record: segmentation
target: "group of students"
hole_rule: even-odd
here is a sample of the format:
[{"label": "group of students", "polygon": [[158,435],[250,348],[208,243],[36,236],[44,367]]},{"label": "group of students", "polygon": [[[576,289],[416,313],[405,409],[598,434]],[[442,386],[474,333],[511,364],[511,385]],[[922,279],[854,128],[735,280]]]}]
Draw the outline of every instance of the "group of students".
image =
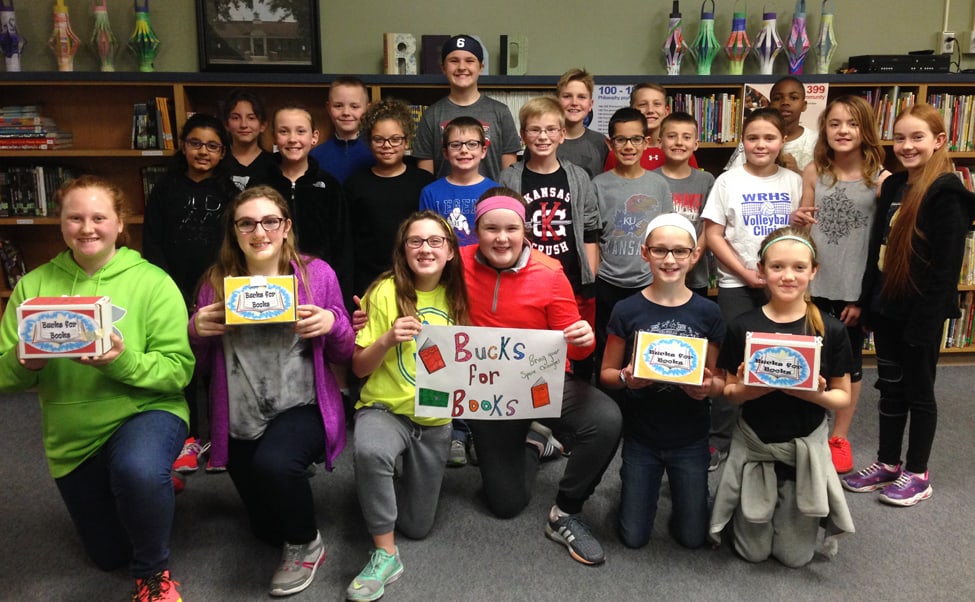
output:
[{"label": "group of students", "polygon": [[[145,213],[143,258],[125,246],[126,203],[114,183],[85,175],[60,190],[60,223],[67,250],[20,280],[9,301],[14,306],[34,296],[108,294],[113,304],[112,348],[100,357],[42,360],[18,358],[16,314],[8,310],[0,323],[0,390],[39,388],[48,465],[88,554],[105,571],[127,565],[137,580],[136,600],[180,600],[168,563],[175,490],[170,470],[196,470],[203,452],[194,397],[200,386],[208,389],[209,436],[207,470],[229,472],[256,536],[284,550],[268,591],[280,597],[307,589],[326,554],[308,481],[309,467],[320,461],[329,470],[346,444],[346,390],[358,378],[352,445],[359,502],[374,549],[345,593],[349,600],[376,600],[404,571],[394,531],[419,540],[432,531],[444,470],[456,452],[477,460],[486,504],[495,517],[514,517],[527,506],[540,462],[559,449],[568,457],[544,531],[582,564],[601,564],[606,554],[581,515],[623,439],[618,535],[628,548],[649,543],[664,473],[674,502],[669,531],[680,544],[693,548],[728,535],[739,555],[754,563],[772,557],[793,568],[809,563],[822,538],[854,530],[842,491],[880,491],[885,502],[907,507],[931,496],[927,465],[936,426],[934,379],[943,319],[957,315],[956,285],[966,228],[975,216],[975,199],[950,172],[944,124],[936,110],[924,104],[905,109],[895,122],[893,151],[906,170],[887,178],[869,104],[847,95],[828,104],[807,166],[791,141],[815,137],[797,125],[803,87],[788,77],[773,88],[773,108],[755,110],[742,125],[742,162],[716,178],[695,168],[698,131],[692,116],[667,111],[665,90],[652,83],[635,87],[630,106],[614,113],[605,137],[584,127],[592,105],[592,78],[582,70],[570,70],[559,82],[557,98],[533,98],[520,112],[518,130],[506,108],[477,92],[484,52],[475,38],[459,34],[445,44],[441,58],[451,93],[428,109],[416,130],[405,104],[387,99],[370,105],[360,81],[335,81],[327,103],[335,134],[320,145],[312,115],[303,106],[282,106],[270,120],[277,153],[264,152],[258,143],[268,121],[259,97],[235,91],[223,120],[198,113],[186,121],[173,170],[152,192]],[[559,418],[461,423],[414,416],[416,338],[427,324],[562,330],[569,351]],[[742,366],[747,332],[814,334],[823,338],[817,391],[746,386]],[[631,362],[635,333],[642,330],[708,339],[709,352],[702,386],[674,386],[637,378]],[[233,328],[224,324],[224,277],[296,275],[298,322]],[[862,326],[873,329],[877,348],[881,439],[876,462],[853,475],[846,436],[860,384]],[[705,249],[718,258],[718,303],[706,299]],[[710,508],[708,470],[726,454],[728,460]],[[910,427],[906,464],[900,459],[908,418]]]}]

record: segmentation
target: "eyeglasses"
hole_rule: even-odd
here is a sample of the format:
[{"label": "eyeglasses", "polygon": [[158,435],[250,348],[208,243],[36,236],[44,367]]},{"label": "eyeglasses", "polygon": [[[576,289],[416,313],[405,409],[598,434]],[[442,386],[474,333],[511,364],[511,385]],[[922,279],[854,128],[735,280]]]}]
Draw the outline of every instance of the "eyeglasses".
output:
[{"label": "eyeglasses", "polygon": [[668,254],[672,254],[676,260],[680,260],[688,258],[694,250],[692,248],[680,247],[669,249],[665,247],[660,247],[655,246],[651,247],[646,247],[653,258],[660,259],[666,258]]},{"label": "eyeglasses", "polygon": [[204,147],[210,152],[217,153],[223,148],[222,144],[213,141],[205,142],[196,138],[184,139],[185,144],[194,150],[199,150]]},{"label": "eyeglasses", "polygon": [[265,232],[270,232],[277,231],[285,220],[284,218],[276,216],[265,216],[259,222],[249,218],[243,218],[234,222],[235,226],[240,233],[246,234],[253,233],[256,229],[259,223]]},{"label": "eyeglasses", "polygon": [[474,151],[481,147],[484,143],[479,140],[468,140],[464,141],[452,141],[445,144],[446,147],[453,151],[457,151],[464,147],[471,151]]},{"label": "eyeglasses", "polygon": [[534,127],[524,128],[525,135],[529,138],[534,139],[540,136],[543,132],[550,138],[554,138],[562,132],[562,128],[553,126],[544,128],[538,127]]},{"label": "eyeglasses", "polygon": [[378,147],[382,147],[388,144],[392,149],[401,146],[406,141],[406,136],[400,135],[396,135],[386,138],[379,136],[375,136],[371,137],[371,143]]},{"label": "eyeglasses", "polygon": [[410,237],[405,240],[406,244],[409,248],[418,249],[422,247],[424,243],[428,244],[431,248],[439,248],[443,247],[446,241],[446,238],[441,236],[432,236],[427,238],[415,237]]},{"label": "eyeglasses", "polygon": [[622,148],[626,146],[627,142],[636,147],[643,146],[646,142],[646,136],[634,136],[628,137],[620,135],[621,136],[613,136],[611,139],[615,146]]}]

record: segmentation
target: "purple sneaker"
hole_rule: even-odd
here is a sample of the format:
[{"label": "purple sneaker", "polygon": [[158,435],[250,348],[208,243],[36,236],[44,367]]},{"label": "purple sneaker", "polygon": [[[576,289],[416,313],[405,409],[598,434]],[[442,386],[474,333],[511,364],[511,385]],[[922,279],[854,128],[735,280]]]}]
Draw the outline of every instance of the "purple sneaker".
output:
[{"label": "purple sneaker", "polygon": [[899,506],[912,506],[931,497],[933,490],[929,483],[928,472],[922,474],[909,472],[905,470],[901,474],[899,478],[891,484],[884,487],[878,498],[883,502]]},{"label": "purple sneaker", "polygon": [[901,475],[900,464],[892,465],[885,464],[878,461],[852,475],[841,478],[841,482],[844,488],[853,492],[868,492],[876,490],[886,486],[896,481]]}]

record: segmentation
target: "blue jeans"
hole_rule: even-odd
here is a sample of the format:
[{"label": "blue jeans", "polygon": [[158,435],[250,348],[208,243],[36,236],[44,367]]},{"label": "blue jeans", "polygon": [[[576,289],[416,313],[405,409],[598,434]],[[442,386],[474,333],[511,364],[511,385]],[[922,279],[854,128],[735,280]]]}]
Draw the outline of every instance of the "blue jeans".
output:
[{"label": "blue jeans", "polygon": [[619,533],[622,541],[627,547],[638,548],[648,544],[653,529],[661,483],[666,469],[672,498],[672,514],[669,524],[672,535],[682,546],[695,549],[703,544],[707,535],[709,517],[708,506],[708,466],[710,456],[707,437],[685,447],[666,449],[654,449],[625,436],[622,447],[621,484],[621,497],[619,513]]},{"label": "blue jeans", "polygon": [[148,577],[168,568],[169,556],[169,543],[175,507],[171,468],[187,436],[187,427],[182,419],[166,411],[153,410],[134,415],[118,428],[98,451],[69,474],[55,480],[57,486],[87,552],[96,565],[103,570],[113,570],[129,564],[132,575],[137,578]]}]

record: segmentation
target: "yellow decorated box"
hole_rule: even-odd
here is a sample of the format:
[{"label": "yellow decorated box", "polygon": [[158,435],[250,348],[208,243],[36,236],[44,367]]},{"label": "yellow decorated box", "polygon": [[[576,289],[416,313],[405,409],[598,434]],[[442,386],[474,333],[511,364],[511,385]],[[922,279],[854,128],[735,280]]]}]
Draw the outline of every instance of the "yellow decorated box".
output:
[{"label": "yellow decorated box", "polygon": [[700,386],[703,382],[708,346],[707,339],[639,331],[634,336],[633,370],[634,376],[662,382]]},{"label": "yellow decorated box", "polygon": [[19,342],[19,358],[79,357],[100,356],[111,348],[112,308],[109,296],[96,297],[38,297],[26,300],[17,307]]},{"label": "yellow decorated box", "polygon": [[287,276],[264,276],[228,277],[224,278],[225,318],[226,324],[258,324],[292,322],[297,321],[296,277],[292,275]]}]

